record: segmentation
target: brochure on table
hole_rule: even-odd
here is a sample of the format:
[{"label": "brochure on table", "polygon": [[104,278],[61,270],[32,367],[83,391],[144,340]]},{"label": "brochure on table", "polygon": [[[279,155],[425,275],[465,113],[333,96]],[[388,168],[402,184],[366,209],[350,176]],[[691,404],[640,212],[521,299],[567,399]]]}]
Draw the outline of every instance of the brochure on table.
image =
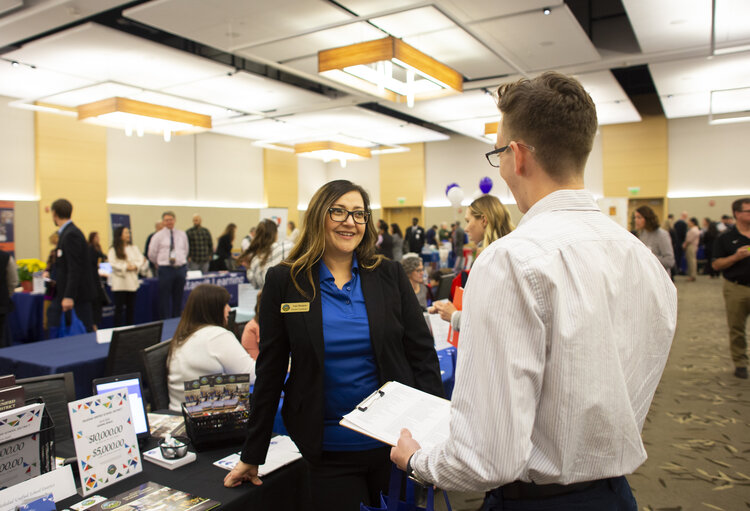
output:
[{"label": "brochure on table", "polygon": [[46,473],[27,481],[19,483],[0,492],[0,511],[16,511],[20,505],[24,504],[51,493],[55,501],[59,501],[76,494],[76,488],[70,464]]},{"label": "brochure on table", "polygon": [[176,511],[206,511],[220,506],[220,502],[197,496],[178,490],[167,487],[154,482],[147,482],[109,499],[89,507],[87,511],[105,511],[117,509],[124,510],[145,510]]},{"label": "brochure on table", "polygon": [[41,474],[43,462],[42,451],[46,448],[39,433],[44,407],[44,403],[34,403],[0,413],[0,490],[33,478]]},{"label": "brochure on table", "polygon": [[101,394],[69,403],[69,412],[75,445],[80,478],[83,495],[86,496],[114,483],[142,471],[142,461],[132,420],[126,388],[105,394]]}]

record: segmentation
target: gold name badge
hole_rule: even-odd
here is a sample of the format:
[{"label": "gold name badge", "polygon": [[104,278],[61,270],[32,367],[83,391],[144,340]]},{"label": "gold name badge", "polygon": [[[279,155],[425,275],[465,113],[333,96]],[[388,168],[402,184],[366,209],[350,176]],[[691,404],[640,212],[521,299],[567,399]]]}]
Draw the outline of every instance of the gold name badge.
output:
[{"label": "gold name badge", "polygon": [[310,302],[298,302],[296,303],[283,303],[280,309],[281,313],[306,312],[308,312],[310,308]]}]

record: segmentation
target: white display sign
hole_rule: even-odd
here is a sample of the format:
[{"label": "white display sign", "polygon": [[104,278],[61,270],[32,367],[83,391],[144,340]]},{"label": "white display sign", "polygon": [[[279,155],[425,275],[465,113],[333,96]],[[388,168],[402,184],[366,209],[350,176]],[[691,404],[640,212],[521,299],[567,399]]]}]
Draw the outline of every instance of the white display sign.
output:
[{"label": "white display sign", "polygon": [[272,220],[278,226],[278,242],[287,239],[288,208],[260,208],[260,220],[267,219]]},{"label": "white display sign", "polygon": [[16,408],[0,413],[0,443],[2,443],[38,432],[40,429],[44,407],[44,403],[34,403],[22,407]]},{"label": "white display sign", "polygon": [[24,482],[19,483],[7,489],[0,491],[0,511],[16,511],[20,505],[40,496],[52,494],[56,502],[60,501],[75,494],[76,489],[70,464],[66,466],[56,469]]},{"label": "white display sign", "polygon": [[69,403],[69,412],[75,445],[81,485],[84,496],[93,493],[122,479],[133,475],[142,471],[142,461],[132,420],[127,390],[123,388],[106,394],[102,394]]}]

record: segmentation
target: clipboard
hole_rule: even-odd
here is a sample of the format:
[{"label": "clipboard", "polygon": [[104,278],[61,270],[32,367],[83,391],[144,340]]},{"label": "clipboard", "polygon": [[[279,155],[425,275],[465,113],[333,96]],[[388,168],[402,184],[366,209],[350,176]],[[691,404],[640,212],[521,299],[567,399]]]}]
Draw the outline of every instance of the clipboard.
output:
[{"label": "clipboard", "polygon": [[407,428],[423,448],[431,447],[448,439],[451,403],[447,400],[394,381],[390,381],[359,403],[357,407],[341,419],[340,425],[392,446],[397,445],[401,428]]}]

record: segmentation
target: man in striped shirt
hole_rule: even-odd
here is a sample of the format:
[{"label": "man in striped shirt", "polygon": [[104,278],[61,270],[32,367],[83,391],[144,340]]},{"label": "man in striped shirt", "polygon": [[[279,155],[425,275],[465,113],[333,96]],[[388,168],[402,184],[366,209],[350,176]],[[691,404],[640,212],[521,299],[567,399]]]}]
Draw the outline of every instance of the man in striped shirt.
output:
[{"label": "man in striped shirt", "polygon": [[424,451],[405,429],[390,457],[413,477],[444,488],[462,491],[489,490],[483,509],[586,510],[638,510],[625,477],[647,459],[640,433],[669,352],[676,324],[676,290],[656,257],[639,240],[600,212],[592,195],[583,189],[583,172],[597,128],[596,109],[590,97],[576,80],[556,73],[546,73],[536,78],[502,86],[498,92],[502,123],[495,150],[486,155],[508,185],[524,215],[516,230],[491,244],[475,261],[464,295],[461,339],[448,440]]}]

